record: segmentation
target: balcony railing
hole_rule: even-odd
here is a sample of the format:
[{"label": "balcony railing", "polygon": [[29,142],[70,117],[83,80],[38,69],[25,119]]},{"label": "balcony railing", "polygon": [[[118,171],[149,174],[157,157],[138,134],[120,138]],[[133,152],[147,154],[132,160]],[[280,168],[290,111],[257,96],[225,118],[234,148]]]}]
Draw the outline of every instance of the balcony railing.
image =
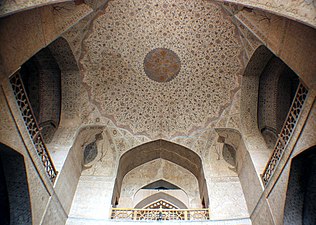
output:
[{"label": "balcony railing", "polygon": [[300,83],[297,89],[295,96],[288,114],[275,146],[273,152],[263,173],[262,180],[265,187],[271,178],[278,164],[281,159],[295,129],[296,125],[301,113],[305,101],[308,93],[308,89],[301,83]]},{"label": "balcony railing", "polygon": [[187,220],[202,221],[209,220],[209,209],[138,209],[118,208],[113,208],[112,211],[111,215],[111,219],[118,220],[126,220],[130,221],[135,220],[133,221],[144,220],[158,220],[156,221],[162,220],[160,221],[167,220]]},{"label": "balcony railing", "polygon": [[19,73],[15,73],[10,79],[10,81],[16,100],[18,106],[25,125],[27,129],[35,149],[51,182],[54,183],[57,175],[57,172],[50,157],[49,153],[46,147],[38,125],[35,118],[31,105],[28,98],[21,78]]}]

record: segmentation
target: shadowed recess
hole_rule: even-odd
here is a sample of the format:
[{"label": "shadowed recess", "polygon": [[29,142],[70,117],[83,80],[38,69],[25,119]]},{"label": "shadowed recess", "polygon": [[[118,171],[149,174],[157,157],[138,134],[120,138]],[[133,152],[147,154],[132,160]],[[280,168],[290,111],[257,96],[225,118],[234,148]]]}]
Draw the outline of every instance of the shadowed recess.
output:
[{"label": "shadowed recess", "polygon": [[154,194],[142,200],[138,203],[137,204],[134,208],[144,208],[150,204],[159,200],[164,200],[171,203],[172,204],[176,206],[180,209],[187,209],[187,207],[183,202],[176,198],[170,195],[163,192],[159,192],[159,193]]}]

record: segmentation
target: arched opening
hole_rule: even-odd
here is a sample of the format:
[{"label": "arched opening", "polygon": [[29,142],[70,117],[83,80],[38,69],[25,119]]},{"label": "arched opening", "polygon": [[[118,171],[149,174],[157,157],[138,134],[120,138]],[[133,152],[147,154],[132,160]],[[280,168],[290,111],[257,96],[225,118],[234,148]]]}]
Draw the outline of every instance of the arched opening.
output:
[{"label": "arched opening", "polygon": [[[182,209],[187,209],[187,207],[183,202],[176,198],[163,192],[160,192],[149,196],[138,203],[134,208],[158,208],[160,207],[168,209],[168,208],[173,209],[171,208]],[[164,203],[170,203],[168,204],[162,204]]]},{"label": "arched opening", "polygon": [[73,119],[77,117],[80,110],[80,98],[78,98],[81,92],[81,78],[78,65],[73,52],[67,40],[61,37],[58,38],[48,46],[49,49],[58,64],[61,71],[61,94],[62,92],[61,118],[60,125],[64,127],[65,120]]},{"label": "arched opening", "polygon": [[[137,203],[134,208],[139,208],[140,206],[140,202],[142,202],[146,205],[141,207],[142,208],[157,201],[163,200],[168,202],[172,204],[170,206],[174,207],[178,209],[184,209],[189,208],[190,204],[190,202],[188,194],[182,189],[176,185],[165,180],[161,179],[156,181],[155,181],[145,186],[138,190],[134,196],[133,200],[135,200],[133,202]],[[158,208],[159,204],[163,207],[169,208],[168,207],[168,205],[158,203],[154,205]]]},{"label": "arched opening", "polygon": [[123,179],[127,173],[131,171],[135,168],[149,162],[159,159],[165,160],[175,164],[187,170],[197,178],[200,200],[201,205],[204,198],[205,206],[208,206],[208,196],[206,184],[201,160],[199,156],[194,152],[184,147],[167,141],[161,140],[151,142],[147,143],[132,149],[122,155],[119,162],[118,170],[116,179],[115,186],[112,198],[113,207],[116,201],[120,204],[120,198]]},{"label": "arched opening", "polygon": [[188,170],[174,163],[164,159],[158,158],[143,164],[133,169],[124,176],[122,183],[118,208],[132,208],[141,200],[149,196],[162,191],[177,198],[185,203],[190,208],[201,208],[201,203],[197,178]]},{"label": "arched opening", "polygon": [[32,218],[30,201],[27,178],[24,160],[23,156],[10,148],[0,143],[0,213],[0,225],[8,225],[12,224],[19,225],[32,225]]},{"label": "arched opening", "polygon": [[261,175],[265,169],[271,155],[271,152],[275,146],[279,133],[282,128],[288,114],[293,98],[295,91],[294,90],[298,83],[298,79],[291,69],[278,58],[266,47],[262,45],[255,50],[246,68],[242,78],[241,99],[241,117],[242,133],[244,137],[245,144],[250,153],[251,157],[256,154],[255,151],[261,151],[261,159],[253,161],[257,175],[261,180]]},{"label": "arched opening", "polygon": [[45,142],[46,143],[50,143],[59,125],[61,109],[61,71],[56,61],[48,47],[46,47],[37,53],[21,66],[20,74],[28,97],[32,107],[33,112],[38,124]]},{"label": "arched opening", "polygon": [[316,224],[316,146],[314,146],[300,154],[294,158],[292,160],[289,179],[284,212],[284,225],[312,225]]},{"label": "arched opening", "polygon": [[265,46],[261,45],[256,49],[248,63],[242,78],[241,101],[241,108],[240,108],[242,116],[242,124],[244,129],[244,133],[248,134],[253,134],[254,132],[258,132],[257,118],[258,114],[257,111],[258,101],[259,83],[259,79],[262,72],[271,58],[273,57],[273,53]]},{"label": "arched opening", "polygon": [[[241,115],[242,121],[241,119],[242,131],[243,135],[250,137],[253,141],[245,142],[246,146],[247,144],[251,145],[252,142],[258,143],[254,146],[249,146],[249,149],[263,150],[267,150],[265,142],[258,128],[258,96],[259,90],[260,76],[262,72],[271,58],[273,57],[273,53],[268,49],[262,45],[256,49],[248,63],[242,78],[241,99],[241,108],[240,106]],[[258,175],[263,171],[257,171]],[[269,154],[268,150],[267,153]],[[268,161],[268,155],[267,156]]]},{"label": "arched opening", "polygon": [[[139,188],[135,185],[131,184],[134,182],[128,178],[131,185],[124,179],[122,187],[120,206],[119,204],[117,208],[127,208],[125,207],[134,208],[140,202],[149,197],[159,193],[163,193],[176,199],[184,203],[187,206],[184,208],[201,208],[202,205],[199,201],[199,193],[195,190],[198,190],[197,182],[193,175],[187,173],[183,174],[182,171],[184,170],[178,167],[172,167],[166,166],[166,162],[162,167],[170,169],[173,173],[166,176],[169,181],[164,180],[164,176],[163,178],[150,183],[148,181],[145,177],[145,182],[138,182],[145,185]],[[132,191],[132,196],[129,197],[132,199],[133,204],[127,207],[127,203],[129,200],[128,196],[126,193],[126,189],[133,189],[137,192]],[[137,175],[139,177],[140,174],[133,173],[132,176],[129,172],[126,176],[128,177]],[[157,166],[154,166],[153,169],[157,171]],[[143,171],[146,168],[141,166]],[[157,162],[160,164],[159,160],[154,160]],[[182,170],[181,172],[178,172],[177,169]],[[176,177],[182,181],[173,178]],[[158,169],[160,171],[165,169]],[[154,180],[155,176],[154,178],[149,180]],[[165,200],[169,201],[168,199]],[[124,201],[124,203],[121,202]]]},{"label": "arched opening", "polygon": [[143,187],[142,189],[147,189],[164,190],[169,190],[180,189],[179,187],[167,181],[163,180],[159,180],[154,182],[153,182]]},{"label": "arched opening", "polygon": [[264,46],[260,46],[253,54],[245,70],[242,85],[242,93],[241,112],[244,119],[243,122],[244,132],[251,135],[260,132],[266,143],[267,147],[273,148],[287,115],[296,92],[299,82],[299,78],[282,60],[277,57],[268,49]]},{"label": "arched opening", "polygon": [[280,59],[275,56],[273,56],[269,61],[262,72],[260,76],[259,86],[258,103],[258,127],[268,147],[268,148],[272,149],[276,143],[278,135],[281,131],[284,121],[285,121],[293,100],[299,83],[299,79],[295,73]]}]

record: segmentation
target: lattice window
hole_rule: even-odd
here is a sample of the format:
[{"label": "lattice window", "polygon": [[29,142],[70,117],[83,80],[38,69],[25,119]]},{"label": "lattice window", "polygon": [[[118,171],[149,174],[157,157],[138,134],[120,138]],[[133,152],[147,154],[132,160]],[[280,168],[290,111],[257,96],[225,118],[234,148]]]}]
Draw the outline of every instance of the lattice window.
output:
[{"label": "lattice window", "polygon": [[275,146],[273,152],[265,169],[262,176],[262,180],[264,185],[266,186],[274,173],[278,164],[281,159],[294,131],[298,120],[299,120],[300,115],[303,108],[304,103],[307,98],[308,90],[301,82],[299,85],[293,101],[291,107],[284,124]]},{"label": "lattice window", "polygon": [[209,220],[209,209],[161,209],[163,208],[157,209],[127,209],[113,208],[112,210],[111,219],[118,220],[174,220],[187,220],[202,221]]},{"label": "lattice window", "polygon": [[57,172],[50,157],[49,153],[43,140],[39,127],[37,123],[29,101],[26,92],[21,78],[18,72],[11,77],[10,81],[16,100],[16,102],[21,113],[22,118],[27,129],[31,139],[34,147],[37,153],[51,182],[54,183],[57,175]]}]

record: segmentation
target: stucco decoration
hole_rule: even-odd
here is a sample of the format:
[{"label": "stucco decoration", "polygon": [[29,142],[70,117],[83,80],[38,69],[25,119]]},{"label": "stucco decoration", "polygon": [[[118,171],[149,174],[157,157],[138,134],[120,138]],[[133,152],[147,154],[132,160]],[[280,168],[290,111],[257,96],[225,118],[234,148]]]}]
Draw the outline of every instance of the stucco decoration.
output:
[{"label": "stucco decoration", "polygon": [[[80,61],[83,75],[83,81],[90,93],[90,98],[98,107],[103,115],[113,120],[117,126],[126,128],[134,134],[143,134],[152,138],[166,138],[178,135],[187,135],[200,128],[206,126],[213,120],[218,118],[222,112],[231,102],[233,96],[239,87],[239,79],[242,67],[239,57],[243,48],[236,33],[235,26],[220,6],[211,2],[201,1],[128,1],[119,0],[109,2],[107,7],[94,20],[89,33],[83,43],[83,50]],[[149,52],[157,48],[163,48],[168,49],[176,53],[181,61],[181,68],[179,74],[169,82],[158,83],[148,79],[143,68],[144,59]]]},{"label": "stucco decoration", "polygon": [[234,148],[230,145],[226,144],[224,144],[223,148],[223,152],[222,152],[224,160],[229,164],[234,167],[236,167],[236,152]]},{"label": "stucco decoration", "polygon": [[84,152],[84,164],[88,164],[90,163],[97,157],[98,151],[96,142],[93,142],[89,144],[85,147]]},{"label": "stucco decoration", "polygon": [[179,72],[181,67],[181,63],[179,58],[176,53],[168,49],[162,48],[156,48],[149,52],[146,56],[144,62],[144,70],[147,76],[151,79],[158,82],[168,82],[174,78]]}]

